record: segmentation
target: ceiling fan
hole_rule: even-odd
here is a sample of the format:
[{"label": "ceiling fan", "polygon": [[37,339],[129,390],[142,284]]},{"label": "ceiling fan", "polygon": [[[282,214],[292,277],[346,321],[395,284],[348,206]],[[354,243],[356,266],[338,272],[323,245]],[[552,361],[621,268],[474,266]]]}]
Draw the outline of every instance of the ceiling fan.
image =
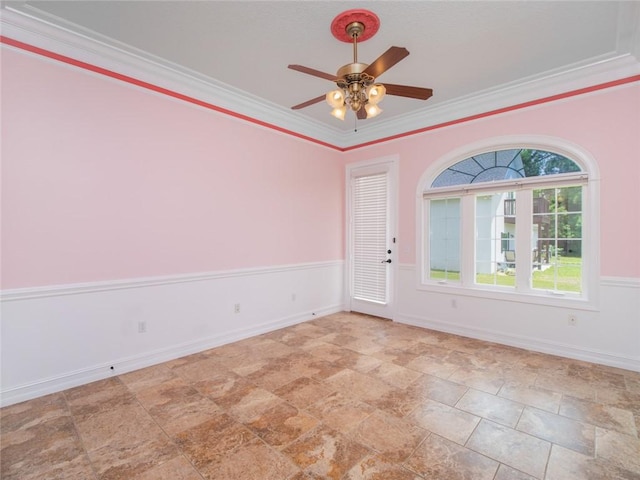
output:
[{"label": "ceiling fan", "polygon": [[334,19],[331,26],[332,33],[339,40],[353,44],[353,62],[343,66],[333,75],[300,65],[287,65],[290,69],[335,82],[338,88],[328,93],[291,107],[295,111],[325,100],[333,109],[331,114],[343,121],[348,108],[354,111],[358,119],[373,118],[383,111],[377,106],[385,94],[425,100],[431,97],[433,93],[432,89],[402,85],[376,83],[376,78],[410,54],[405,47],[392,46],[371,64],[359,63],[357,56],[357,44],[370,38],[376,33],[379,27],[379,19],[374,13],[367,10],[357,9],[344,12]]}]

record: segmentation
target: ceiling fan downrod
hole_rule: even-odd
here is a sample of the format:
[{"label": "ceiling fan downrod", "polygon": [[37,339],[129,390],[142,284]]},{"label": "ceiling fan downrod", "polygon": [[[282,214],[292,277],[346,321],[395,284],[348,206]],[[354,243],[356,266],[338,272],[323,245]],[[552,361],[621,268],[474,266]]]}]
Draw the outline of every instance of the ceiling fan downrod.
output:
[{"label": "ceiling fan downrod", "polygon": [[361,22],[353,22],[346,27],[346,31],[349,36],[353,39],[353,63],[358,63],[357,56],[357,40],[360,35],[364,32],[364,26]]},{"label": "ceiling fan downrod", "polygon": [[345,65],[338,70],[337,75],[336,85],[344,91],[344,102],[352,111],[357,112],[364,107],[367,102],[367,98],[366,89],[376,80],[372,76],[365,74],[364,71],[368,66],[368,64],[358,63],[357,52],[357,41],[364,31],[365,27],[362,22],[354,21],[345,28],[346,33],[353,39],[353,63]]}]

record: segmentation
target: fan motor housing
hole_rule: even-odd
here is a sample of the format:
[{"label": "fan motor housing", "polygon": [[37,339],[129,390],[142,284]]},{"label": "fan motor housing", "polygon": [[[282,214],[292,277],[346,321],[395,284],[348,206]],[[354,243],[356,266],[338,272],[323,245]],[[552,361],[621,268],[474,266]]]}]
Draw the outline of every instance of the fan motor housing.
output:
[{"label": "fan motor housing", "polygon": [[354,82],[359,82],[366,86],[374,82],[374,77],[363,73],[369,65],[364,63],[351,63],[341,67],[336,74],[337,79],[336,83],[340,86],[343,84],[347,85]]}]

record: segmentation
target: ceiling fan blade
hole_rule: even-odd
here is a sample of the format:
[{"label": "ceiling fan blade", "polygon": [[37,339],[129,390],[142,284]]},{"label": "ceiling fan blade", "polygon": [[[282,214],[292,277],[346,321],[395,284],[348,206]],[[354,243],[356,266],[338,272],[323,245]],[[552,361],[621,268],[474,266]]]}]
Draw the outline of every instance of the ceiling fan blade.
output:
[{"label": "ceiling fan blade", "polygon": [[326,94],[324,94],[317,97],[297,105],[290,107],[294,110],[301,109],[306,107],[320,102],[326,98]]},{"label": "ceiling fan blade", "polygon": [[367,118],[367,113],[365,109],[366,108],[360,108],[356,113],[358,119],[363,120]]},{"label": "ceiling fan blade", "polygon": [[288,68],[294,70],[314,76],[322,78],[328,80],[335,81],[337,76],[329,74],[307,67],[300,65],[293,64],[288,66]]},{"label": "ceiling fan blade", "polygon": [[431,97],[433,93],[432,89],[402,85],[391,84],[383,83],[386,90],[386,94],[426,100]]},{"label": "ceiling fan blade", "polygon": [[403,47],[392,46],[365,69],[363,73],[370,75],[376,78],[410,54],[409,51]]}]

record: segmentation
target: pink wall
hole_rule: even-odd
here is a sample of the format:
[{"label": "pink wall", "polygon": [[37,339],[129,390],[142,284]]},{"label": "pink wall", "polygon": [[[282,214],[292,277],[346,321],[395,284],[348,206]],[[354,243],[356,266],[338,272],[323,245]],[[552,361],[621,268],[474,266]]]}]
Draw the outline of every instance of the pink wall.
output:
[{"label": "pink wall", "polygon": [[450,151],[482,139],[507,135],[548,135],[565,139],[590,152],[598,163],[601,175],[601,274],[607,276],[640,277],[640,215],[638,185],[640,178],[640,85],[632,84],[498,115],[343,153],[75,68],[8,49],[2,52],[2,289],[335,260],[344,258],[344,163],[395,154],[400,156],[399,246],[401,263],[415,263],[415,195],[418,181],[427,168]]},{"label": "pink wall", "polygon": [[8,49],[2,51],[2,288],[14,288],[335,260],[343,259],[344,162],[339,152],[75,68]]},{"label": "pink wall", "polygon": [[415,197],[419,180],[428,167],[445,155],[461,147],[489,138],[511,135],[542,135],[562,138],[591,153],[597,162],[601,177],[601,274],[605,276],[628,277],[640,277],[640,118],[640,85],[635,83],[493,116],[379,144],[346,153],[347,161],[353,162],[399,153],[400,163],[399,233],[400,263],[415,263],[415,213]]}]

